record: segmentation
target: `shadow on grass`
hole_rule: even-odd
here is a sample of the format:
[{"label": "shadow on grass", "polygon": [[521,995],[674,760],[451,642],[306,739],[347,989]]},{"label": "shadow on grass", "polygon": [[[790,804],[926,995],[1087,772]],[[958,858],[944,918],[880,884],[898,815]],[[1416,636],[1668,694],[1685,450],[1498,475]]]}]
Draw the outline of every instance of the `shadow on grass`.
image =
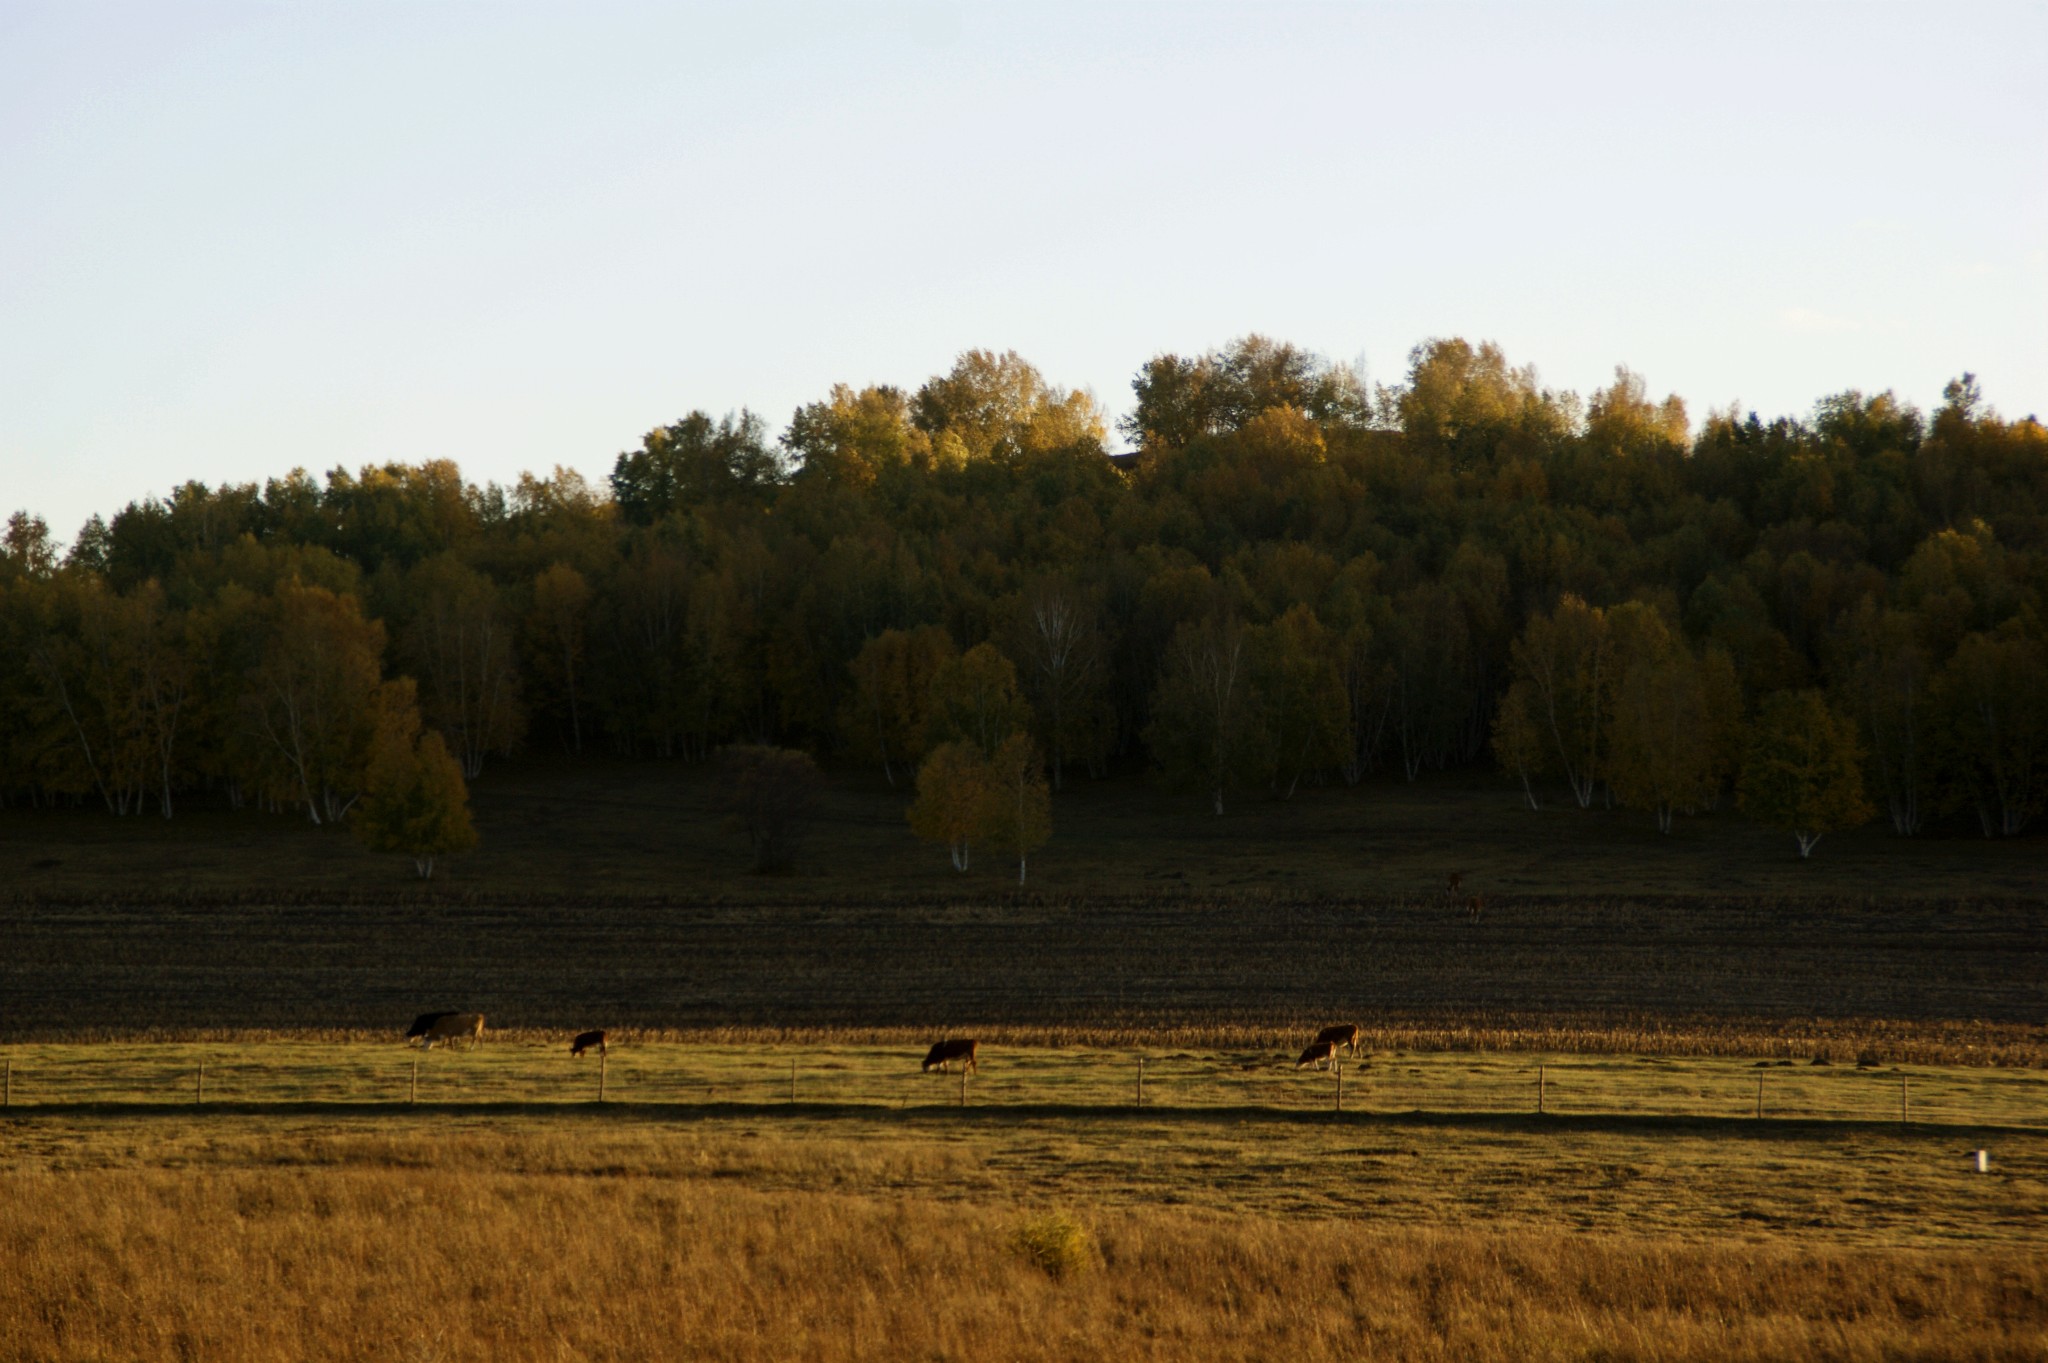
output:
[{"label": "shadow on grass", "polygon": [[1084,1104],[919,1105],[795,1102],[551,1102],[492,1101],[436,1103],[318,1101],[246,1103],[223,1101],[201,1104],[96,1102],[22,1104],[0,1112],[0,1126],[52,1118],[188,1119],[199,1116],[272,1117],[504,1117],[683,1123],[715,1119],[834,1121],[857,1125],[930,1129],[966,1126],[989,1128],[1062,1122],[1199,1129],[1251,1124],[1314,1128],[1480,1131],[1505,1135],[1632,1134],[1815,1141],[1870,1134],[1952,1139],[1964,1135],[2048,1135],[2048,1124],[1972,1122],[1942,1123],[1853,1118],[1772,1117],[1635,1114],[1547,1114],[1456,1111],[1348,1111],[1289,1109],[1255,1106],[1182,1107],[1146,1104],[1143,1108]]}]

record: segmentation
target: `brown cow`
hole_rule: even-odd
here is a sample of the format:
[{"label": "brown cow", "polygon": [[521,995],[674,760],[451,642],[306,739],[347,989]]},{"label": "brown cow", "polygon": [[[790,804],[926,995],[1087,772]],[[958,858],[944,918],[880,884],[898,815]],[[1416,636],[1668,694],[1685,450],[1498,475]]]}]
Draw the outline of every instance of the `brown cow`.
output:
[{"label": "brown cow", "polygon": [[957,1059],[963,1061],[963,1072],[977,1072],[978,1039],[949,1039],[934,1044],[927,1053],[922,1066],[922,1072],[929,1073],[936,1067],[943,1072],[947,1070],[950,1062]]},{"label": "brown cow", "polygon": [[1355,1056],[1361,1039],[1361,1028],[1355,1024],[1337,1024],[1323,1028],[1315,1039],[1315,1044],[1330,1043],[1336,1046],[1348,1047],[1351,1053]]},{"label": "brown cow", "polygon": [[1487,898],[1484,894],[1478,894],[1471,897],[1467,904],[1467,916],[1470,921],[1477,921],[1482,918]]},{"label": "brown cow", "polygon": [[1451,872],[1448,877],[1447,896],[1454,899],[1458,896],[1462,886],[1462,872]]},{"label": "brown cow", "polygon": [[417,1037],[429,1050],[438,1041],[452,1043],[458,1039],[466,1038],[472,1048],[481,1044],[485,1022],[484,1015],[467,1013],[443,1013],[436,1015],[424,1015],[415,1022],[415,1030],[407,1036],[409,1041]]},{"label": "brown cow", "polygon": [[580,1033],[572,1040],[571,1057],[579,1057],[588,1050],[595,1049],[601,1056],[608,1054],[607,1039],[607,1032],[601,1028]]},{"label": "brown cow", "polygon": [[1301,1054],[1297,1061],[1297,1069],[1306,1068],[1312,1065],[1321,1068],[1336,1064],[1337,1043],[1325,1040],[1319,1040],[1310,1044]]},{"label": "brown cow", "polygon": [[441,1020],[454,1015],[449,1011],[426,1012],[417,1016],[406,1034],[408,1042],[425,1036],[429,1029]]}]

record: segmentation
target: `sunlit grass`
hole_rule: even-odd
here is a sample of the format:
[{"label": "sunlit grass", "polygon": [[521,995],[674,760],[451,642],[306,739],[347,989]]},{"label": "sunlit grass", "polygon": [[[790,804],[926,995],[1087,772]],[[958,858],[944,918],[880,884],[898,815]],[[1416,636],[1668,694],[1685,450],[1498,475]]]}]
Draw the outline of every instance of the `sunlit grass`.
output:
[{"label": "sunlit grass", "polygon": [[965,1077],[919,1071],[923,1045],[633,1042],[614,1046],[608,1059],[570,1057],[560,1038],[490,1036],[481,1048],[422,1051],[393,1043],[271,1039],[242,1044],[121,1042],[17,1045],[0,1052],[11,1069],[11,1101],[21,1107],[57,1104],[589,1104],[603,1096],[608,1105],[805,1105],[897,1109],[965,1105],[1004,1108],[1176,1108],[1367,1113],[1536,1113],[1562,1117],[1600,1115],[1718,1119],[1764,1119],[2048,1127],[2048,1071],[1962,1066],[1763,1062],[1737,1058],[1433,1051],[1367,1053],[1342,1062],[1341,1072],[1295,1069],[1292,1049],[985,1045],[979,1073]]}]

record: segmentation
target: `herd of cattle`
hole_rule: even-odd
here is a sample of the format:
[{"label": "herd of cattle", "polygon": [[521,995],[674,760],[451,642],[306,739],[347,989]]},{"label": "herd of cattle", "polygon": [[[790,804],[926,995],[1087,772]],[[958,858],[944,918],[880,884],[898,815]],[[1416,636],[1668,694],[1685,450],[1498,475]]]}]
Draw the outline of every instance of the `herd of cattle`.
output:
[{"label": "herd of cattle", "polygon": [[[485,1021],[483,1014],[444,1011],[424,1013],[416,1017],[406,1036],[407,1044],[419,1043],[430,1050],[437,1043],[465,1040],[471,1048],[482,1043]],[[1362,1033],[1355,1023],[1326,1026],[1297,1058],[1296,1069],[1335,1065],[1339,1048],[1347,1048],[1355,1057]],[[960,1061],[962,1074],[977,1072],[978,1038],[945,1039],[932,1045],[923,1062],[922,1072],[950,1072],[952,1062]],[[581,1032],[572,1039],[570,1054],[577,1057],[593,1050],[602,1055],[608,1054],[607,1031],[600,1029]]]}]

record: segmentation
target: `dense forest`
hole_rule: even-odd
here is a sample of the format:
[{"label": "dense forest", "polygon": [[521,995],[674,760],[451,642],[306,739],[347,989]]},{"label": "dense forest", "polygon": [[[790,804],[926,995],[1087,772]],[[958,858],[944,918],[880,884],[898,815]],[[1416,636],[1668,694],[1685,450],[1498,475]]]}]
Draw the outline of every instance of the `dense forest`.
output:
[{"label": "dense forest", "polygon": [[[1185,793],[1190,818],[1319,783],[1425,779],[1444,768],[1497,765],[1505,798],[1621,803],[1670,820],[1725,800],[1809,839],[1878,816],[1903,836],[1939,827],[2005,837],[2023,831],[2048,795],[2048,428],[1998,417],[1965,374],[1930,417],[1884,393],[1824,397],[1806,419],[1711,411],[1698,425],[1627,371],[1589,398],[1548,389],[1489,345],[1425,343],[1392,388],[1288,345],[1253,336],[1199,357],[1157,356],[1138,372],[1121,455],[1093,398],[1053,386],[1017,355],[973,351],[917,389],[841,387],[797,410],[778,438],[758,416],[693,413],[618,456],[603,488],[569,470],[477,487],[447,461],[282,475],[260,486],[188,484],[85,525],[66,549],[34,515],[13,516],[0,555],[0,799],[171,814],[193,796],[336,822],[372,790],[432,786],[446,767],[474,779],[500,754],[610,752],[694,763],[733,743],[798,748],[904,785],[1030,768],[1051,786],[1143,768]],[[924,800],[935,841],[966,838]]]}]

